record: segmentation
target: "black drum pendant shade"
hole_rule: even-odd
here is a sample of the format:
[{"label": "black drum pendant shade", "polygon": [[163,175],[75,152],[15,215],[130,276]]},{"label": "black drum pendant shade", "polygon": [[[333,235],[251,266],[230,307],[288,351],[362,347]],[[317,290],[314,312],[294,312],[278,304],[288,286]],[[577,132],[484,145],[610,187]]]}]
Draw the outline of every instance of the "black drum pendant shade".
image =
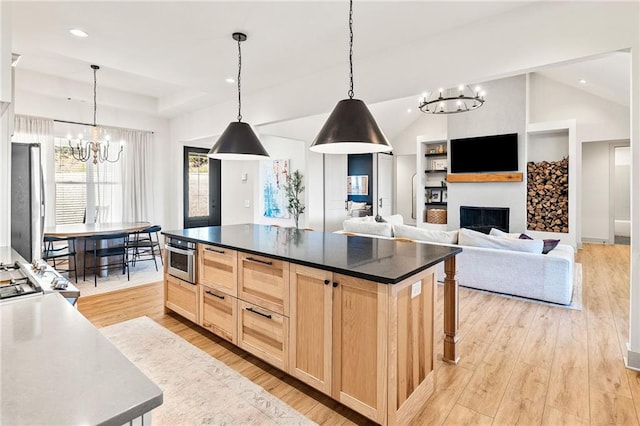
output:
[{"label": "black drum pendant shade", "polygon": [[386,152],[392,151],[392,147],[381,130],[364,102],[358,99],[354,99],[353,66],[353,0],[349,1],[349,43],[350,87],[348,93],[349,99],[340,100],[310,147],[311,151],[327,154],[352,154]]},{"label": "black drum pendant shade", "polygon": [[392,148],[364,102],[358,99],[345,99],[339,101],[320,131],[309,150],[327,154],[351,154],[385,152],[391,151]]},{"label": "black drum pendant shade", "polygon": [[270,157],[249,124],[242,122],[241,107],[241,54],[240,43],[247,40],[247,36],[242,33],[233,33],[232,38],[238,42],[238,111],[237,122],[231,122],[208,153],[208,157],[223,160],[260,160]]},{"label": "black drum pendant shade", "polygon": [[244,122],[231,122],[208,153],[208,157],[224,160],[260,160],[270,157],[249,125]]}]

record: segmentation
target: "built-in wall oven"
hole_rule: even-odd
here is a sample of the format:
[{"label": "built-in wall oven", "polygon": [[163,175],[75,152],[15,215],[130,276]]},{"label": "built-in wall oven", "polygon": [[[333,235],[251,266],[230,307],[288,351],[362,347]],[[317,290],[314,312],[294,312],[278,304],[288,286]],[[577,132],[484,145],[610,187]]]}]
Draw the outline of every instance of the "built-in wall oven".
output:
[{"label": "built-in wall oven", "polygon": [[167,253],[167,273],[182,280],[195,284],[196,280],[196,243],[173,237],[169,237],[165,245]]}]

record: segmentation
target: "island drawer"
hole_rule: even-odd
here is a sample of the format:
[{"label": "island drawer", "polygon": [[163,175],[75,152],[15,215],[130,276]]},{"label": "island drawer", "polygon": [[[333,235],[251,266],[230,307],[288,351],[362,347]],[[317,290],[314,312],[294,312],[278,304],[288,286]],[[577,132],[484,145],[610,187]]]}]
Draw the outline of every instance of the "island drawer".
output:
[{"label": "island drawer", "polygon": [[197,286],[181,280],[166,273],[165,278],[165,306],[173,311],[194,322],[198,322],[198,297]]},{"label": "island drawer", "polygon": [[210,245],[202,244],[198,244],[198,251],[199,266],[198,271],[198,283],[203,284],[233,296],[237,298],[237,251]]},{"label": "island drawer", "polygon": [[239,252],[238,255],[238,298],[283,315],[289,316],[289,263],[272,258]]},{"label": "island drawer", "polygon": [[204,328],[232,343],[237,344],[237,299],[216,289],[204,285],[200,285],[200,317],[199,324]]},{"label": "island drawer", "polygon": [[244,301],[238,299],[238,343],[241,348],[263,360],[279,368],[284,371],[288,371],[288,352],[289,318],[278,314],[274,312]]}]

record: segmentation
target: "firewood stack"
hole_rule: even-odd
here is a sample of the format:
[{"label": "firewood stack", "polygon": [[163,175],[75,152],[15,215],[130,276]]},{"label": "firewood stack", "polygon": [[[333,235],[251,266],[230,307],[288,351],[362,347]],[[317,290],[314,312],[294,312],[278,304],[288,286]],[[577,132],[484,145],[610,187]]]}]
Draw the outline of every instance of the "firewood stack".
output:
[{"label": "firewood stack", "polygon": [[527,163],[527,229],[539,231],[568,233],[568,159],[566,156],[562,161],[550,162],[544,161],[536,163],[532,162]]}]

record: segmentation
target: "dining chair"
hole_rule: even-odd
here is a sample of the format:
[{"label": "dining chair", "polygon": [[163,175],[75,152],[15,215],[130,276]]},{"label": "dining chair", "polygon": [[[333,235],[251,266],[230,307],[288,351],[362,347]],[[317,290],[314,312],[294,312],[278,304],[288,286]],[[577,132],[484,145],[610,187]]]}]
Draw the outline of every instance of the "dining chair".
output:
[{"label": "dining chair", "polygon": [[[122,268],[122,273],[127,273],[127,281],[130,277],[129,272],[128,251],[129,233],[116,233],[114,234],[100,234],[84,237],[84,252],[83,279],[86,280],[86,272],[88,268],[94,273],[94,286],[97,286],[97,276],[100,271],[116,268],[114,267]],[[109,263],[108,257],[112,257],[121,256],[123,261],[115,263]],[[91,257],[93,261],[92,265],[87,266],[87,259]],[[99,264],[99,260],[107,257],[107,263]],[[92,243],[88,249],[87,243]]]},{"label": "dining chair", "polygon": [[[75,275],[75,281],[77,284],[77,272],[76,249],[76,241],[75,237],[62,237],[44,236],[44,249],[42,257],[45,261],[51,260],[53,264],[53,268],[60,272],[67,272],[69,275],[72,270]],[[56,262],[58,259],[62,264],[67,263],[67,269],[61,269]],[[73,270],[71,267],[71,260],[73,257]],[[60,242],[64,244],[55,244]]]},{"label": "dining chair", "polygon": [[156,256],[160,256],[161,263],[163,266],[163,262],[159,237],[158,233],[162,230],[160,225],[154,225],[139,231],[135,232],[129,234],[129,243],[128,247],[130,258],[130,262],[134,267],[138,261],[153,260],[155,265],[156,271],[158,271]]}]

